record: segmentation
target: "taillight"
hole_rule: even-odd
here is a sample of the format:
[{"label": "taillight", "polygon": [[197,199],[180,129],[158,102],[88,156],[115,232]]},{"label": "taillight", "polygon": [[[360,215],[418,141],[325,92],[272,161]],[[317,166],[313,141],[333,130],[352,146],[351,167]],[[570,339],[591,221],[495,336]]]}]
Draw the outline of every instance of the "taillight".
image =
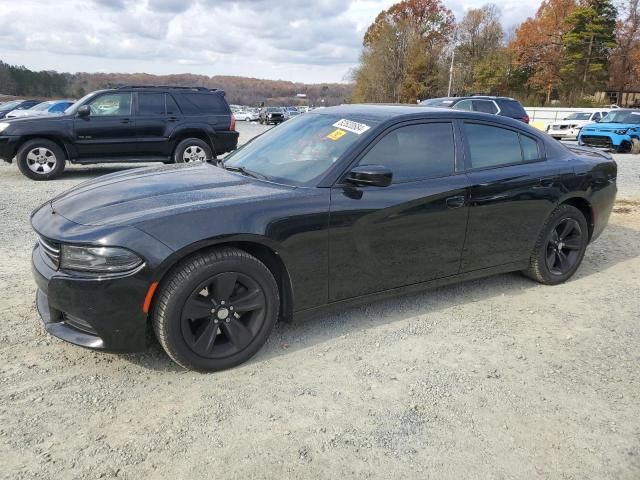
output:
[{"label": "taillight", "polygon": [[229,130],[231,131],[235,131],[236,123],[235,117],[233,113],[231,113],[231,117]]},{"label": "taillight", "polygon": [[528,115],[524,115],[526,116],[522,117],[522,121],[528,124],[530,120]]}]

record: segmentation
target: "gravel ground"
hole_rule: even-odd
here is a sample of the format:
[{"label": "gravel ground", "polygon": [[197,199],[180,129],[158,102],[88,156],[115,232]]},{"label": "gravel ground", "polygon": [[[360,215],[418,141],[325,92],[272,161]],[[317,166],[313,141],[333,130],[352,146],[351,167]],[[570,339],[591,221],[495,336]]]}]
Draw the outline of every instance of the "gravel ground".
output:
[{"label": "gravel ground", "polygon": [[[0,255],[0,288],[4,293],[0,300],[0,477],[8,479],[126,478],[130,479],[205,478],[264,478],[603,479],[640,479],[640,364],[638,319],[640,315],[640,156],[619,156],[620,202],[604,235],[588,249],[583,265],[573,280],[557,287],[544,287],[515,274],[501,275],[352,309],[297,325],[279,324],[267,345],[251,362],[230,371],[207,375],[183,371],[172,364],[157,345],[140,355],[108,355],[77,348],[45,334],[33,305],[34,287],[29,270],[30,249],[35,239],[28,222],[30,211],[46,199],[83,180],[117,169],[106,166],[73,168],[58,182],[34,183],[21,176],[14,166],[0,164]],[[243,140],[263,129],[258,125],[241,125]]]}]

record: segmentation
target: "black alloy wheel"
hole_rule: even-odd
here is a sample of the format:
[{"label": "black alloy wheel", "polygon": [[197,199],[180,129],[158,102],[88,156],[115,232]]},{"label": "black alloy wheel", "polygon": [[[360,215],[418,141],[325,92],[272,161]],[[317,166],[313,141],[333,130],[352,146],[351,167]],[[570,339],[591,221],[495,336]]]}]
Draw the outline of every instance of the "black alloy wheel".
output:
[{"label": "black alloy wheel", "polygon": [[202,357],[214,359],[227,357],[236,354],[246,348],[264,324],[266,313],[265,293],[257,282],[249,276],[236,272],[225,272],[217,275],[199,285],[188,298],[183,307],[181,321],[183,338],[190,349]]},{"label": "black alloy wheel", "polygon": [[589,231],[587,222],[583,213],[572,205],[562,204],[551,214],[541,232],[530,258],[530,266],[524,273],[531,278],[543,284],[552,285],[562,283],[571,277],[578,269],[584,256],[589,240]]},{"label": "black alloy wheel", "polygon": [[583,232],[578,221],[572,218],[564,218],[560,222],[553,230],[547,244],[546,253],[546,264],[549,271],[555,275],[563,275],[571,270],[579,259],[579,255],[583,242]]},{"label": "black alloy wheel", "polygon": [[278,318],[280,301],[278,286],[271,271],[256,258],[242,250],[226,247],[195,254],[177,265],[162,282],[155,299],[152,312],[153,327],[159,342],[173,361],[186,368],[203,371],[215,371],[234,367],[249,359],[263,346]]}]

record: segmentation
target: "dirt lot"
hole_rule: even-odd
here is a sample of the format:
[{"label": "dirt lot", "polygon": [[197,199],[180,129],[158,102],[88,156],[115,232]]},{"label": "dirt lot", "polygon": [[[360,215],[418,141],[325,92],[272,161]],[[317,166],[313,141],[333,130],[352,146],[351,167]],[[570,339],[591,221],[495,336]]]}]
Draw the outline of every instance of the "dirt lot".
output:
[{"label": "dirt lot", "polygon": [[[588,249],[584,264],[572,281],[557,287],[541,286],[513,273],[368,305],[298,325],[280,324],[264,349],[251,362],[233,370],[207,376],[177,369],[155,344],[146,354],[121,356],[93,353],[47,336],[34,309],[34,288],[29,269],[30,249],[35,239],[28,224],[29,212],[46,199],[83,180],[115,169],[105,167],[71,168],[62,180],[36,184],[22,177],[14,166],[0,164],[0,255],[0,477],[10,479],[126,478],[131,479],[259,478],[580,479],[640,479],[640,240],[640,156],[620,156],[620,201],[604,235]],[[262,127],[241,125],[244,140]]]}]

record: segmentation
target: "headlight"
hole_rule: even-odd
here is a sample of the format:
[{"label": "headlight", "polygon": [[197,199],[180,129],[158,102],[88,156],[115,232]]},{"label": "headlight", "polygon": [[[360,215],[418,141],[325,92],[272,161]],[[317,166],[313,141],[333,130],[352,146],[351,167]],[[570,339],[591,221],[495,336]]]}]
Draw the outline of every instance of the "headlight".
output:
[{"label": "headlight", "polygon": [[4,130],[10,126],[10,124],[6,122],[1,122],[0,125],[0,132],[4,131]]},{"label": "headlight", "polygon": [[142,259],[134,253],[126,249],[117,247],[90,247],[62,245],[61,250],[61,268],[65,269],[95,272],[103,272],[107,273],[128,271],[133,269],[142,264]]},{"label": "headlight", "polygon": [[623,135],[627,133],[628,129],[620,129],[618,130],[614,130],[614,133],[618,135]]}]

